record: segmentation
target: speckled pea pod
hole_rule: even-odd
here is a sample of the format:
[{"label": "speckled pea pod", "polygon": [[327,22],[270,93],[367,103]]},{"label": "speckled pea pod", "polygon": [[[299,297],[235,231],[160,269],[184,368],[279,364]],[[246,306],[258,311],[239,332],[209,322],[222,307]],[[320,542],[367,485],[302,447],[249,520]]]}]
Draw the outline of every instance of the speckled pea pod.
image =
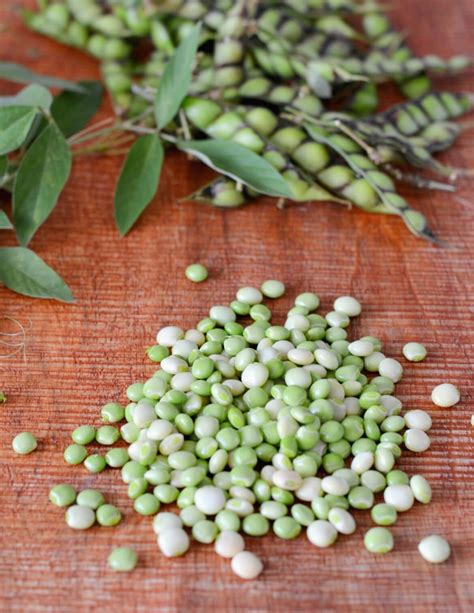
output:
[{"label": "speckled pea pod", "polygon": [[416,235],[436,243],[436,238],[428,226],[426,219],[423,214],[411,208],[404,198],[397,194],[392,179],[387,175],[379,171],[375,165],[367,156],[360,153],[353,153],[345,151],[341,146],[337,135],[328,134],[325,130],[318,128],[309,124],[305,124],[305,128],[314,140],[321,143],[334,150],[360,178],[360,182],[364,180],[368,188],[373,191],[380,202],[388,209],[401,216],[408,228]]},{"label": "speckled pea pod", "polygon": [[263,76],[257,76],[245,80],[236,91],[236,95],[242,98],[261,100],[275,106],[289,106],[302,111],[312,116],[318,116],[323,110],[323,105],[319,98],[312,94],[307,92],[305,88],[300,88],[295,84],[290,85],[278,84]]},{"label": "speckled pea pod", "polygon": [[204,203],[212,205],[218,208],[237,208],[250,201],[256,194],[244,185],[239,185],[230,178],[223,176],[219,176],[211,182],[200,188],[185,199]]}]

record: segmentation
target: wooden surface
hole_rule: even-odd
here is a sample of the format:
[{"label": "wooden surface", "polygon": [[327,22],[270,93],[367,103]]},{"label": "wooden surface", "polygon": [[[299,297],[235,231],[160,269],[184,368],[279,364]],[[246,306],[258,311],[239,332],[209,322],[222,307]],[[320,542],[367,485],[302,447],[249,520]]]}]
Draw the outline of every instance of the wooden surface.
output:
[{"label": "wooden surface", "polygon": [[[438,193],[406,192],[427,215],[446,247],[438,248],[412,237],[398,219],[340,210],[337,205],[315,204],[277,210],[270,200],[229,213],[177,201],[205,179],[202,166],[172,155],[166,162],[159,196],[127,238],[120,239],[112,221],[112,189],[121,161],[115,158],[82,158],[75,163],[73,175],[55,212],[34,239],[32,247],[64,276],[78,300],[73,306],[24,298],[0,288],[0,313],[30,324],[25,362],[18,358],[0,360],[0,386],[8,395],[8,403],[0,408],[0,611],[143,611],[342,611],[472,611],[474,606],[474,522],[472,394],[473,187],[465,183],[455,198]],[[370,522],[367,512],[356,512],[359,529],[354,536],[340,538],[331,551],[317,550],[303,537],[288,543],[273,538],[247,539],[250,549],[261,554],[266,568],[259,581],[245,584],[231,574],[228,562],[218,559],[210,546],[195,546],[184,558],[170,561],[160,556],[148,519],[136,518],[117,471],[109,470],[96,477],[65,465],[61,455],[72,429],[80,423],[98,423],[98,408],[108,400],[122,400],[128,383],[149,376],[155,369],[144,357],[144,347],[153,343],[156,329],[169,323],[191,328],[213,303],[226,303],[241,284],[258,284],[267,277],[281,278],[288,286],[288,295],[274,306],[281,318],[297,292],[307,289],[318,292],[325,310],[340,293],[351,293],[362,300],[365,311],[353,326],[352,335],[373,333],[383,338],[389,355],[399,357],[403,342],[411,339],[426,342],[430,356],[424,364],[405,364],[406,376],[397,388],[406,408],[426,408],[433,415],[432,448],[420,457],[407,453],[399,465],[408,471],[427,475],[435,494],[431,506],[418,505],[400,518],[393,530],[396,546],[392,553],[380,558],[365,552],[361,539]],[[470,0],[411,1],[394,3],[396,24],[411,29],[416,50],[444,55],[462,51],[473,54],[472,35],[474,16]],[[6,1],[2,2],[0,21],[8,26],[0,35],[0,58],[25,62],[33,69],[74,79],[99,76],[95,61],[27,31]],[[62,512],[47,502],[49,487],[64,480],[78,487],[97,486],[124,512],[125,520],[117,529],[96,528],[75,534],[64,524]],[[442,533],[452,544],[453,554],[449,562],[438,567],[427,564],[417,553],[418,540],[430,533]],[[131,544],[139,551],[140,565],[132,575],[117,575],[107,570],[106,559],[112,545]],[[428,396],[434,385],[448,379],[461,388],[463,401],[451,410],[432,407]],[[25,429],[34,431],[40,440],[38,451],[28,457],[16,457],[10,449],[12,435]],[[211,269],[208,283],[191,286],[182,273],[191,261],[203,261]],[[447,159],[457,166],[473,166],[474,150],[467,134]],[[474,90],[473,77],[458,77],[444,83],[454,89]],[[2,232],[2,244],[13,244],[13,239]],[[10,325],[2,319],[0,330],[7,331]],[[15,91],[2,83],[3,92]]]}]

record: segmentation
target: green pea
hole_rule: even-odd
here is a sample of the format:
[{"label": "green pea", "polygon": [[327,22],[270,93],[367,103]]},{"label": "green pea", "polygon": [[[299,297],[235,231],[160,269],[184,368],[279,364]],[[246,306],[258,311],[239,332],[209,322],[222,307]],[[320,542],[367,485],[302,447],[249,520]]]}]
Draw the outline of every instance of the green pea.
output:
[{"label": "green pea", "polygon": [[194,498],[197,488],[189,486],[184,488],[180,493],[177,500],[177,506],[182,509],[192,505],[194,502]]},{"label": "green pea", "polygon": [[215,518],[215,522],[220,531],[240,531],[241,521],[238,515],[233,511],[227,509],[223,509],[217,514]]},{"label": "green pea", "polygon": [[[22,432],[14,437],[12,443],[12,447],[16,454],[24,455],[29,454],[37,448],[37,441],[34,435],[28,432]],[[79,462],[67,462],[70,463],[80,463],[81,459]]]},{"label": "green pea", "polygon": [[331,474],[337,470],[343,468],[345,464],[343,458],[336,453],[330,452],[326,453],[322,459],[322,465],[324,469],[327,473]]},{"label": "green pea", "polygon": [[153,491],[153,495],[163,504],[168,504],[172,503],[176,501],[179,495],[179,490],[175,487],[169,484],[160,484],[155,487]]},{"label": "green pea", "polygon": [[409,485],[409,478],[407,474],[403,471],[396,469],[389,471],[386,475],[386,481],[388,486],[397,485]]},{"label": "green pea", "polygon": [[149,486],[149,483],[146,478],[142,477],[135,479],[129,484],[127,492],[128,497],[134,500],[146,492]]},{"label": "green pea", "polygon": [[357,509],[368,509],[372,507],[374,503],[374,495],[372,491],[368,488],[364,486],[357,486],[352,488],[347,496],[350,506]]},{"label": "green pea", "polygon": [[280,517],[274,521],[273,526],[273,530],[276,536],[280,538],[288,540],[296,538],[300,534],[301,530],[301,526],[293,517],[285,516],[284,517]]},{"label": "green pea", "polygon": [[114,526],[120,523],[122,517],[120,512],[118,508],[113,505],[109,504],[104,504],[96,510],[96,519],[99,524],[103,526],[110,527]]},{"label": "green pea", "polygon": [[364,537],[364,544],[367,550],[372,553],[386,553],[392,550],[394,545],[393,537],[390,531],[386,528],[380,527],[376,527],[367,531]]},{"label": "green pea", "polygon": [[95,474],[101,472],[106,469],[107,463],[105,457],[99,454],[92,454],[84,459],[84,466],[88,472]]},{"label": "green pea", "polygon": [[378,525],[384,526],[391,525],[395,523],[397,519],[397,511],[392,505],[381,503],[374,506],[371,510],[371,516],[373,521]]},{"label": "green pea", "polygon": [[72,505],[76,499],[76,491],[71,485],[67,484],[59,484],[50,489],[49,495],[49,500],[54,504],[59,507],[63,507]]},{"label": "green pea", "polygon": [[303,526],[307,526],[314,521],[315,517],[313,511],[308,507],[302,504],[296,504],[291,507],[291,515],[298,523]]},{"label": "green pea", "polygon": [[86,445],[90,443],[95,439],[96,429],[92,426],[84,425],[77,428],[72,432],[71,437],[74,442],[79,445]]},{"label": "green pea", "polygon": [[138,382],[129,386],[126,391],[126,396],[127,394],[128,399],[134,402],[137,402],[143,398],[143,383]]},{"label": "green pea", "polygon": [[[123,406],[118,403],[108,403],[102,407],[101,412],[101,417],[103,422],[111,423],[115,423],[120,421],[124,418],[125,410]],[[92,442],[92,438],[90,442]]]},{"label": "green pea", "polygon": [[77,496],[77,504],[79,505],[88,507],[94,510],[98,509],[101,506],[106,502],[103,495],[100,491],[93,489],[87,489],[81,491]]},{"label": "green pea", "polygon": [[97,443],[104,445],[113,445],[120,437],[120,433],[119,429],[114,426],[110,426],[106,425],[98,428],[96,432],[96,439]]},{"label": "green pea", "polygon": [[197,522],[192,528],[192,534],[194,539],[199,542],[209,544],[215,541],[219,531],[216,523],[210,520],[205,519]]},{"label": "green pea", "polygon": [[329,512],[331,508],[328,501],[325,497],[315,497],[311,502],[311,507],[317,519],[324,520],[328,519]]},{"label": "green pea", "polygon": [[86,448],[82,445],[75,444],[71,444],[65,449],[64,454],[64,458],[67,463],[72,465],[76,465],[82,463],[87,456],[87,452]]},{"label": "green pea", "polygon": [[285,505],[291,505],[294,501],[294,497],[292,493],[275,486],[271,488],[271,496],[274,501],[281,503]]},{"label": "green pea", "polygon": [[121,472],[123,483],[130,484],[134,480],[138,478],[144,477],[146,471],[147,471],[146,467],[140,464],[139,462],[131,460],[125,464],[122,468]]},{"label": "green pea", "polygon": [[128,572],[133,570],[137,566],[138,557],[135,551],[128,547],[115,547],[108,557],[108,564],[111,569],[118,572]]},{"label": "green pea", "polygon": [[208,277],[208,272],[205,266],[201,264],[197,263],[189,265],[186,269],[185,274],[188,279],[193,282],[198,283],[205,281]]},{"label": "green pea", "polygon": [[115,468],[122,468],[130,459],[128,452],[125,448],[115,448],[107,451],[105,455],[105,460],[108,466]]},{"label": "green pea", "polygon": [[139,514],[147,516],[154,515],[159,511],[160,507],[160,501],[153,494],[149,493],[144,493],[136,498],[134,502],[134,508]]},{"label": "green pea", "polygon": [[242,526],[242,531],[251,536],[262,536],[268,533],[270,529],[270,524],[267,518],[262,515],[258,513],[254,513],[247,516],[243,519]]},{"label": "green pea", "polygon": [[285,285],[281,282],[277,280],[267,280],[262,283],[260,289],[264,296],[275,299],[281,297],[285,292]]}]

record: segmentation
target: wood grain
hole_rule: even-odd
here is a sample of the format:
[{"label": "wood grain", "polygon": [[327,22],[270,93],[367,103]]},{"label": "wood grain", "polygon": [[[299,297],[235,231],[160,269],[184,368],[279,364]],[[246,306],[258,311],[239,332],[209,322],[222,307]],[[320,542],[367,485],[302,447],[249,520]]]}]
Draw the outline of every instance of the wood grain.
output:
[{"label": "wood grain", "polygon": [[[0,313],[30,324],[25,363],[19,358],[0,360],[0,383],[9,400],[0,410],[1,544],[0,569],[0,610],[5,611],[242,611],[472,611],[474,606],[474,498],[472,404],[473,203],[470,184],[462,184],[457,198],[437,193],[406,193],[427,215],[445,247],[437,248],[411,236],[399,219],[340,210],[337,205],[319,204],[289,207],[280,212],[270,200],[240,210],[223,212],[178,201],[204,181],[205,169],[174,154],[166,160],[160,194],[127,239],[120,239],[112,221],[112,189],[121,161],[116,158],[81,158],[75,163],[73,175],[56,210],[32,242],[33,248],[62,274],[78,299],[74,306],[23,298],[0,288]],[[371,523],[366,513],[356,513],[360,528],[354,536],[341,538],[331,551],[318,551],[303,537],[291,543],[272,538],[247,539],[251,549],[263,557],[266,569],[259,582],[243,583],[232,575],[227,562],[217,558],[209,546],[194,546],[185,558],[169,561],[160,556],[148,520],[135,517],[117,472],[109,471],[95,477],[65,465],[61,456],[71,430],[80,423],[98,423],[98,408],[108,400],[122,399],[128,383],[148,376],[155,369],[144,358],[144,347],[152,343],[157,329],[169,322],[191,327],[212,304],[229,301],[240,284],[257,284],[267,277],[282,278],[290,288],[286,297],[275,304],[276,315],[281,318],[297,292],[304,288],[318,292],[325,310],[341,292],[361,298],[365,311],[353,326],[353,335],[372,333],[383,337],[389,355],[399,356],[404,340],[425,341],[431,354],[425,364],[405,364],[406,375],[398,390],[407,408],[427,408],[433,416],[432,447],[424,456],[404,455],[400,467],[429,477],[435,498],[429,507],[418,505],[394,526],[396,549],[380,559],[362,549],[363,532]],[[462,51],[473,54],[472,35],[474,16],[470,0],[399,1],[395,3],[394,19],[401,28],[411,28],[415,50],[446,55]],[[70,78],[98,78],[95,61],[25,30],[16,10],[26,4],[1,2],[0,21],[8,27],[0,34],[0,58],[27,63],[32,69]],[[62,513],[47,502],[48,488],[62,480],[80,487],[99,486],[123,511],[126,519],[117,529],[96,528],[76,535],[64,525]],[[439,567],[427,565],[415,549],[422,536],[435,532],[447,536],[454,550],[450,561]],[[108,571],[105,560],[113,544],[133,544],[140,554],[140,566],[133,575],[121,576]],[[463,401],[452,409],[433,408],[428,397],[434,384],[449,379],[462,389]],[[15,457],[10,447],[12,435],[26,428],[39,436],[39,450],[28,457]],[[446,159],[458,167],[474,165],[472,138],[466,133]],[[192,287],[182,274],[186,265],[197,260],[207,263],[211,273],[208,283]],[[474,90],[472,75],[441,82],[452,89]],[[2,233],[2,244],[13,244],[13,239]],[[10,323],[2,320],[0,330],[8,331]],[[3,93],[16,90],[2,83]]]}]

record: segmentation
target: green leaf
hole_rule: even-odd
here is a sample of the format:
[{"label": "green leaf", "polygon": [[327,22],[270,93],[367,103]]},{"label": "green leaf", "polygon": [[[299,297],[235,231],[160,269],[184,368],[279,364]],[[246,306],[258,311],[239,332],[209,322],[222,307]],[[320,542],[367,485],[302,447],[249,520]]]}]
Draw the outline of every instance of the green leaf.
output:
[{"label": "green leaf", "polygon": [[188,36],[182,41],[167,64],[163,72],[158,88],[155,100],[155,117],[159,131],[168,124],[175,116],[184,98],[187,94],[190,86],[193,66],[195,57],[199,43],[200,29],[200,24],[196,24],[190,32]]},{"label": "green leaf", "polygon": [[24,88],[17,94],[13,96],[8,96],[0,97],[0,107],[9,106],[21,106],[38,107],[48,111],[50,108],[53,98],[49,90],[41,85],[35,84],[31,84]]},{"label": "green leaf", "polygon": [[157,135],[152,134],[142,136],[136,140],[127,155],[117,185],[115,195],[115,218],[116,224],[121,234],[125,235],[131,228],[155,195],[157,191],[164,154],[162,143]]},{"label": "green leaf", "polygon": [[179,149],[190,152],[210,167],[252,188],[261,193],[273,196],[292,198],[292,193],[287,183],[280,173],[263,158],[247,148],[231,141],[217,140],[201,140],[199,141],[179,141],[177,145]]},{"label": "green leaf", "polygon": [[14,106],[10,107],[0,107],[0,155],[13,151],[22,145],[26,138],[30,130],[37,113],[37,109],[27,106]]},{"label": "green leaf", "polygon": [[0,230],[4,230],[5,229],[9,230],[13,229],[13,226],[11,222],[6,214],[3,210],[0,210]]},{"label": "green leaf", "polygon": [[23,247],[14,247],[12,248],[0,248],[0,281],[10,289],[18,293],[33,297],[50,298],[66,302],[75,302],[70,290],[59,275],[31,250]]},{"label": "green leaf", "polygon": [[68,137],[82,130],[99,108],[102,101],[103,89],[99,81],[83,81],[79,83],[84,91],[80,92],[63,91],[55,97],[51,108],[51,113],[61,131]]},{"label": "green leaf", "polygon": [[82,87],[78,84],[74,82],[50,76],[38,74],[19,64],[8,62],[0,62],[0,79],[18,83],[35,83],[49,87],[55,87],[72,91],[82,92]]},{"label": "green leaf", "polygon": [[53,209],[70,173],[71,165],[71,152],[63,134],[53,122],[40,134],[27,151],[22,160],[16,176],[13,191],[13,213],[14,223],[19,241],[22,245],[26,245],[40,226],[47,218]]}]

